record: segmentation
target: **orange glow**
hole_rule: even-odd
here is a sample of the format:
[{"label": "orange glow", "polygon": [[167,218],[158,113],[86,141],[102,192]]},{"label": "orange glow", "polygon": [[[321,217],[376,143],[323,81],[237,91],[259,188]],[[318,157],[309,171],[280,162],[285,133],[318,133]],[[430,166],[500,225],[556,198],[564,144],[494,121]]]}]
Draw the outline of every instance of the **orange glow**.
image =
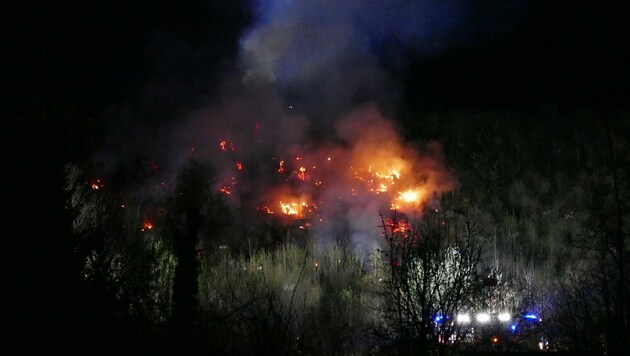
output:
[{"label": "orange glow", "polygon": [[396,179],[400,179],[400,173],[398,170],[394,169],[384,174],[378,173],[380,172],[375,172],[374,175],[379,178],[384,179],[388,179],[392,180]]},{"label": "orange glow", "polygon": [[237,184],[236,178],[235,177],[231,177],[231,179],[225,179],[222,185],[218,188],[218,192],[222,193],[223,194],[230,195],[232,194],[232,190]]},{"label": "orange glow", "polygon": [[284,188],[269,192],[266,200],[271,201],[275,201],[276,203],[269,205],[263,204],[257,209],[268,214],[281,213],[281,216],[285,216],[297,219],[301,219],[311,217],[318,211],[316,204],[312,203],[310,197],[306,195],[301,196],[294,194],[288,189]]},{"label": "orange glow", "polygon": [[385,224],[388,229],[393,233],[406,233],[410,231],[410,226],[406,221],[390,219],[385,219]]},{"label": "orange glow", "polygon": [[145,231],[152,230],[154,226],[153,225],[150,221],[144,221],[142,230],[140,231]]},{"label": "orange glow", "polygon": [[[252,164],[250,153],[265,153],[258,149],[258,138],[267,140],[266,130],[272,131],[276,127],[252,122],[256,137],[246,137],[241,135],[252,134],[251,130],[247,133],[239,132],[238,142],[251,143],[253,147],[246,147],[230,153],[230,157],[220,159],[231,167],[222,166],[220,172],[245,171],[245,163],[249,174],[238,174],[239,185],[231,175],[215,178],[215,188],[236,204],[249,204],[241,199],[239,189],[243,189],[246,197],[254,199],[254,208],[267,214],[277,214],[272,218],[295,219],[305,219],[313,223],[344,215],[343,209],[352,209],[352,214],[361,218],[366,214],[373,214],[378,218],[378,210],[394,209],[401,214],[422,214],[424,207],[434,208],[439,202],[436,198],[442,193],[454,189],[454,180],[444,165],[440,146],[436,143],[426,143],[422,152],[417,145],[405,142],[398,134],[394,123],[381,115],[376,108],[368,107],[357,110],[338,122],[335,128],[337,135],[335,140],[314,142],[290,141],[284,142],[281,136],[273,136],[276,140],[271,163],[261,172],[254,171],[261,164]],[[233,151],[234,147],[229,140],[221,138],[218,142],[221,151]],[[392,228],[397,232],[405,231],[406,227],[400,224]]]},{"label": "orange glow", "polygon": [[286,203],[280,200],[279,205],[282,213],[286,215],[293,216],[301,218],[305,217],[306,214],[316,209],[315,205],[310,205],[304,201],[294,201]]},{"label": "orange glow", "polygon": [[408,189],[408,190],[401,192],[398,193],[398,198],[396,199],[405,203],[416,204],[417,204],[421,202],[423,198],[422,191],[421,189]]},{"label": "orange glow", "polygon": [[225,152],[229,150],[234,151],[235,149],[233,144],[224,139],[220,139],[219,142],[219,146],[220,150]]},{"label": "orange glow", "polygon": [[306,180],[307,178],[306,172],[306,168],[302,167],[299,168],[298,178],[301,180]]},{"label": "orange glow", "polygon": [[292,203],[284,203],[280,200],[279,204],[282,212],[287,215],[298,215],[300,210],[300,204],[294,202]]},{"label": "orange glow", "polygon": [[410,189],[397,193],[398,195],[393,201],[390,206],[390,210],[397,210],[418,209],[423,202],[427,199],[424,197],[422,189]]},{"label": "orange glow", "polygon": [[100,179],[96,179],[92,184],[91,182],[91,188],[94,190],[98,190],[104,187],[104,186]]}]

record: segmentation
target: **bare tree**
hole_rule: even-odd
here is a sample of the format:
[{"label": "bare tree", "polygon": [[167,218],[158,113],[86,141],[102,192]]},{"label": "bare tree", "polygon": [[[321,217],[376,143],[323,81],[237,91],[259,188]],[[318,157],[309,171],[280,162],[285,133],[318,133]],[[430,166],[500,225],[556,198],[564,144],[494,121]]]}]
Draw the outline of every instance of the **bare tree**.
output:
[{"label": "bare tree", "polygon": [[444,355],[447,351],[458,349],[462,342],[473,342],[472,323],[465,319],[456,319],[474,312],[479,308],[489,306],[498,283],[484,283],[482,264],[482,249],[474,220],[468,211],[448,214],[441,213],[438,209],[429,209],[421,221],[414,226],[405,218],[382,219],[383,234],[388,247],[383,256],[389,262],[389,274],[383,289],[385,324],[385,331],[388,337],[395,340],[391,351],[404,354],[419,353]]}]

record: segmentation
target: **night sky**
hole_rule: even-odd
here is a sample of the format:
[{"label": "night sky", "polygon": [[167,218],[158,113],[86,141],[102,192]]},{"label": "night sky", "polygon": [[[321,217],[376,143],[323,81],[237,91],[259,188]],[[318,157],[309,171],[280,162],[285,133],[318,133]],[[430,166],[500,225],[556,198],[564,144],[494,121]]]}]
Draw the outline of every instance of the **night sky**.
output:
[{"label": "night sky", "polygon": [[[317,124],[313,130],[323,132],[334,117],[361,102],[378,101],[393,112],[418,113],[436,110],[519,110],[534,112],[551,107],[561,110],[593,110],[606,112],[627,110],[630,85],[630,57],[625,51],[630,43],[626,9],[608,1],[390,1],[346,1],[343,6],[331,1],[252,1],[209,1],[18,1],[12,6],[4,2],[2,74],[2,187],[21,197],[11,202],[9,221],[42,220],[25,230],[22,222],[14,225],[25,260],[16,266],[28,275],[37,275],[39,293],[48,294],[65,284],[63,268],[47,270],[42,282],[40,265],[60,266],[68,247],[51,241],[69,228],[53,223],[63,217],[61,161],[86,160],[127,133],[124,129],[141,130],[147,137],[186,121],[187,114],[204,107],[233,87],[228,85],[246,77],[264,81],[289,105],[294,105]],[[25,313],[38,319],[47,316],[44,306],[29,306]],[[21,290],[26,290],[23,277],[18,279]],[[31,292],[26,300],[36,301]],[[328,11],[320,4],[331,4]],[[62,317],[57,313],[48,320]],[[156,145],[155,138],[146,144]]]},{"label": "night sky", "polygon": [[[408,12],[388,9],[391,17],[381,22],[368,19],[363,25],[374,31],[369,36],[378,59],[407,89],[419,93],[428,106],[445,107],[534,107],[547,104],[567,105],[620,105],[628,82],[628,54],[624,53],[629,39],[624,21],[625,9],[611,2],[517,0],[513,1],[449,1],[439,7],[437,1],[424,1],[417,11],[433,15],[429,21],[421,15],[399,18]],[[119,1],[107,2],[53,1],[49,2],[23,2],[7,15],[9,31],[4,42],[5,82],[11,94],[3,100],[11,104],[36,105],[59,105],[59,101],[72,101],[96,108],[123,102],[136,102],[152,81],[168,81],[199,82],[193,78],[204,77],[206,88],[216,81],[220,67],[234,64],[238,55],[239,39],[262,18],[244,2],[190,1],[179,4],[157,1]],[[367,5],[356,16],[376,16]],[[401,10],[406,1],[393,1]]]}]

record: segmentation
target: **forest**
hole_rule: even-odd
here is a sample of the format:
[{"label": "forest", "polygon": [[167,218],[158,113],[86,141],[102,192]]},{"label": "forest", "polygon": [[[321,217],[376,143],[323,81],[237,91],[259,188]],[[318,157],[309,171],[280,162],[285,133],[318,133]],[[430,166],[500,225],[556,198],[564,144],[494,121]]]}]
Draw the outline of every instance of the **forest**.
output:
[{"label": "forest", "polygon": [[0,183],[4,196],[5,254],[8,339],[19,353],[247,355],[458,355],[554,353],[576,355],[620,355],[630,348],[629,248],[630,205],[630,119],[626,11],[608,3],[523,0],[509,2],[437,1],[344,2],[292,1],[193,1],[185,2],[20,2],[19,10],[10,12],[2,69],[5,94],[0,99]]},{"label": "forest", "polygon": [[[341,232],[325,241],[313,235],[307,217],[294,216],[289,219],[269,219],[267,214],[228,206],[225,193],[212,188],[213,168],[191,157],[182,167],[175,184],[150,201],[145,195],[123,195],[73,164],[66,167],[67,206],[72,222],[73,269],[82,298],[81,315],[100,332],[87,334],[88,344],[111,348],[111,352],[157,352],[172,347],[197,353],[259,354],[443,354],[478,351],[568,351],[610,354],[627,348],[628,311],[628,176],[629,162],[627,117],[602,117],[590,113],[564,114],[550,109],[521,121],[528,124],[518,130],[505,127],[506,117],[524,113],[472,112],[431,113],[409,122],[423,124],[405,129],[411,137],[442,142],[447,166],[457,173],[457,187],[438,196],[435,202],[422,204],[415,216],[386,209],[372,219],[381,223],[363,227],[380,235],[381,242],[358,255],[349,234]],[[472,320],[459,322],[459,315],[467,315]],[[478,314],[485,313],[487,319],[480,321]]]}]

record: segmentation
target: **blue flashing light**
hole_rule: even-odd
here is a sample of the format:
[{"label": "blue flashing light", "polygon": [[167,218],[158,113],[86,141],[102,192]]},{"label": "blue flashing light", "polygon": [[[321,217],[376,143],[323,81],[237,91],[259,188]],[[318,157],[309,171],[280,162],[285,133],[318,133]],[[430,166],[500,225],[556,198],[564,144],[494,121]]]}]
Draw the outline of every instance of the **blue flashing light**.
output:
[{"label": "blue flashing light", "polygon": [[539,320],[538,316],[532,313],[527,314],[523,315],[523,318],[528,319],[533,321],[537,321]]},{"label": "blue flashing light", "polygon": [[517,325],[513,323],[513,324],[510,325],[510,331],[514,333],[517,332],[518,327],[517,326]]},{"label": "blue flashing light", "polygon": [[444,318],[443,317],[442,315],[438,314],[436,314],[434,318],[434,321],[437,322],[442,322]]}]

